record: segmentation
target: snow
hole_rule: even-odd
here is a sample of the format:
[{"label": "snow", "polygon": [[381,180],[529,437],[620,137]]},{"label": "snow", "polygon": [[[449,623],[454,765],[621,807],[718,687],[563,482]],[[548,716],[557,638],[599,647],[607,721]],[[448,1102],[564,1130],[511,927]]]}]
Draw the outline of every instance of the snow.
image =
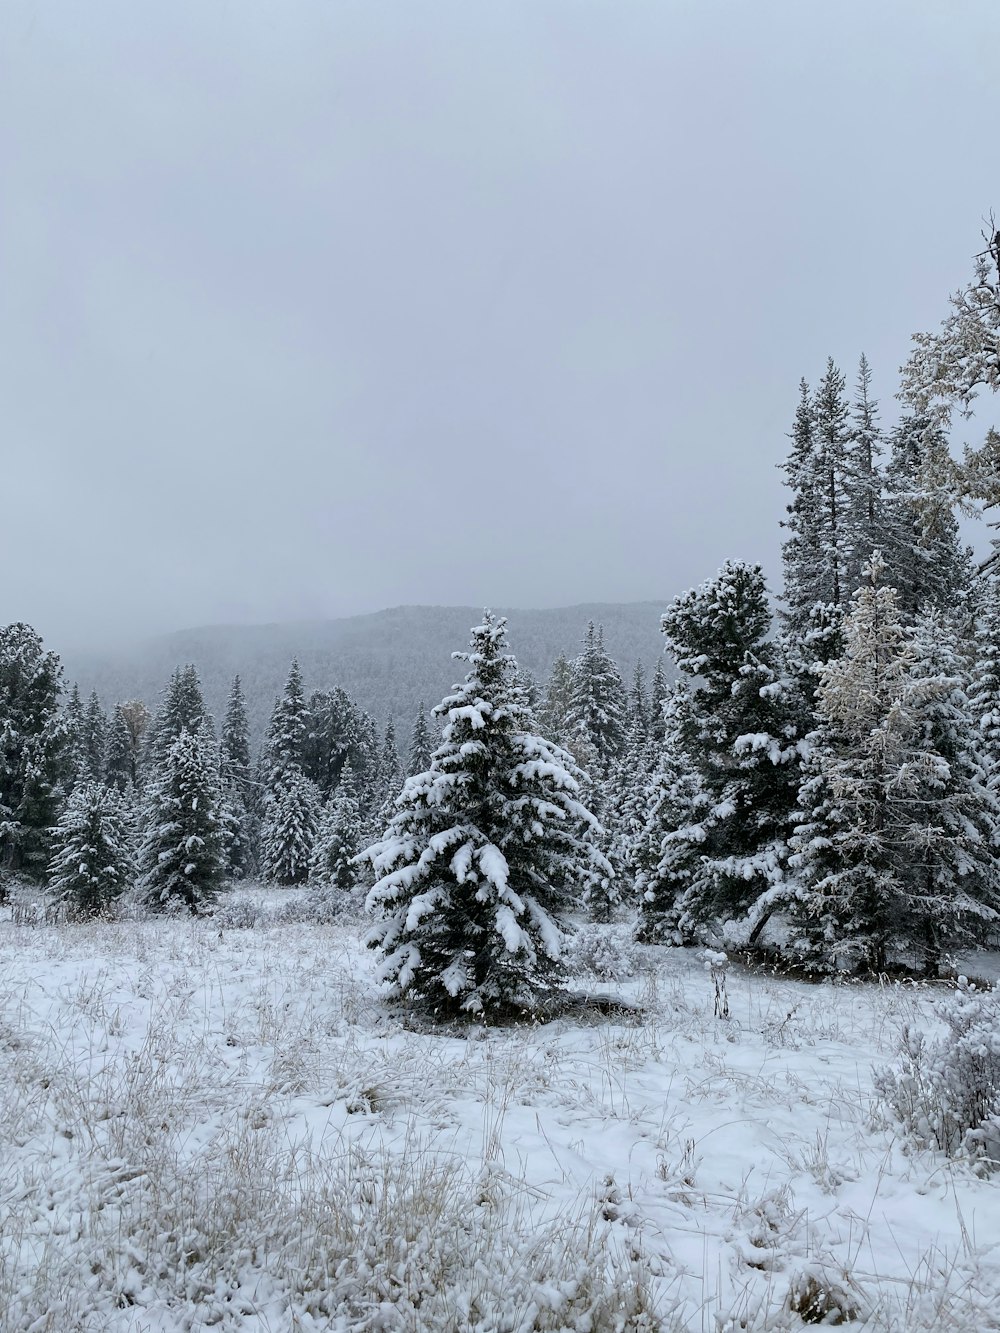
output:
[{"label": "snow", "polygon": [[[603,1018],[595,1010],[514,1028],[425,1027],[384,1002],[356,925],[267,924],[246,931],[188,918],[51,927],[20,926],[0,912],[0,1296],[4,1333],[33,1329],[155,1333],[207,1328],[261,1333],[366,1330],[694,1329],[715,1332],[804,1328],[786,1306],[812,1282],[855,1310],[857,1331],[995,1328],[1000,1285],[1000,1189],[965,1163],[905,1144],[875,1096],[872,1068],[893,1063],[903,1025],[932,1027],[935,989],[916,985],[810,985],[747,972],[732,961],[725,972],[731,1018],[713,1018],[714,989],[702,953],[641,947],[638,974],[600,992],[635,1006]],[[644,1324],[632,1302],[646,1302],[654,1317]]]}]

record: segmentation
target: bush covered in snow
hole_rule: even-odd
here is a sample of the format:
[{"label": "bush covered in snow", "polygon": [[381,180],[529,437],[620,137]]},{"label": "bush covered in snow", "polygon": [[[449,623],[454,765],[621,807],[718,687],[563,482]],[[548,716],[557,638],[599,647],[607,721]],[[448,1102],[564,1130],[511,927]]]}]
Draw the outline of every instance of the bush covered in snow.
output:
[{"label": "bush covered in snow", "polygon": [[914,1140],[922,1146],[935,1148],[953,1155],[964,1152],[1000,1163],[1000,998],[996,990],[980,990],[960,976],[957,990],[947,995],[936,1007],[947,1031],[934,1039],[908,1025],[902,1029],[899,1067],[876,1072],[875,1089]]},{"label": "bush covered in snow", "polygon": [[604,981],[617,981],[633,977],[638,969],[638,959],[631,926],[626,924],[588,924],[580,929],[572,938],[567,954],[567,965],[570,972],[594,977]]}]

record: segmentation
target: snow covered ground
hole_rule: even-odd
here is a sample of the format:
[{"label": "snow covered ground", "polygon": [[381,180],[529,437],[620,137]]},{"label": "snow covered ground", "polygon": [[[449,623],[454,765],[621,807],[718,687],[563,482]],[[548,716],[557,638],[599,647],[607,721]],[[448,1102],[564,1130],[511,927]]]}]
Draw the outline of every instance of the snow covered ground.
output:
[{"label": "snow covered ground", "polygon": [[873,1094],[872,1067],[892,1062],[903,1023],[927,1023],[934,992],[918,986],[809,985],[731,970],[728,1021],[714,1018],[712,983],[696,954],[640,949],[638,975],[612,987],[581,977],[579,985],[622,994],[642,1013],[589,1011],[518,1029],[428,1031],[380,1003],[356,926],[265,925],[248,931],[188,920],[55,927],[18,925],[0,914],[0,1327],[8,1333],[325,1330],[755,1330],[803,1327],[795,1308],[861,1329],[1000,1329],[1000,1190],[995,1179],[900,1141]]}]

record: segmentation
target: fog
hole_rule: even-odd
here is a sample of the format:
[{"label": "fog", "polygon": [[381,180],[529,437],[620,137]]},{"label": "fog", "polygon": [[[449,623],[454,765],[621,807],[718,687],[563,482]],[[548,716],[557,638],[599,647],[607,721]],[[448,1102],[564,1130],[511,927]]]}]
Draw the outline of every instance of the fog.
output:
[{"label": "fog", "polygon": [[980,220],[995,198],[997,4],[789,0],[785,3],[358,0],[7,1],[0,9],[0,401],[2,420],[0,621],[28,619],[57,647],[199,624],[337,616],[405,603],[543,605],[666,597],[738,555],[778,571],[780,474],[800,376],[815,380],[832,354],[851,379],[864,350],[887,416],[911,332],[937,325],[979,246]]}]

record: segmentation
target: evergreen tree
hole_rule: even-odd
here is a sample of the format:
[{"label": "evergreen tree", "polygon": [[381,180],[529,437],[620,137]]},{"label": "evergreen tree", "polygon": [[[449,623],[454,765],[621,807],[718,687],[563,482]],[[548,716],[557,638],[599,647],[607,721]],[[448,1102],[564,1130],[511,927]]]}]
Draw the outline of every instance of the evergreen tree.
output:
[{"label": "evergreen tree", "polygon": [[992,571],[985,576],[985,585],[980,602],[975,643],[976,656],[973,683],[970,688],[970,710],[978,731],[976,749],[986,771],[991,790],[1000,798],[1000,577]]},{"label": "evergreen tree", "polygon": [[961,544],[959,526],[953,510],[952,464],[945,434],[926,418],[904,417],[892,435],[883,555],[897,589],[899,610],[910,623],[925,609],[935,608],[949,614],[967,599],[972,575],[970,552]]},{"label": "evergreen tree", "polygon": [[793,840],[802,877],[793,906],[800,952],[815,964],[883,971],[894,952],[921,950],[927,968],[934,971],[944,945],[980,936],[1000,905],[995,868],[997,805],[975,751],[975,730],[953,633],[935,612],[924,616],[909,633],[879,551],[866,570],[871,585],[860,589],[845,625],[845,654],[824,668],[818,693],[819,726],[812,738],[812,772],[802,791],[805,816]]},{"label": "evergreen tree", "polygon": [[66,734],[64,760],[64,775],[66,788],[71,790],[76,782],[87,777],[89,768],[87,750],[86,721],[85,712],[78,684],[74,683],[70,691],[65,710],[65,728]]},{"label": "evergreen tree", "polygon": [[579,799],[582,776],[569,754],[523,728],[528,715],[515,683],[516,662],[507,650],[505,621],[489,612],[472,632],[471,651],[457,655],[470,665],[466,680],[434,711],[448,720],[428,772],[409,778],[384,837],[363,854],[379,877],[367,900],[379,920],[367,940],[381,955],[379,975],[394,995],[417,997],[439,1013],[470,1013],[491,1017],[531,1009],[562,981],[562,917],[591,875],[607,868],[592,842],[597,823]]},{"label": "evergreen tree", "polygon": [[60,707],[61,668],[57,654],[45,651],[40,636],[27,624],[15,623],[0,629],[0,869],[18,871],[36,878],[44,876],[50,853],[51,829],[58,815],[63,781],[67,774],[67,723]]},{"label": "evergreen tree", "polygon": [[360,872],[355,860],[362,847],[363,818],[353,771],[348,762],[344,767],[336,793],[324,808],[313,850],[310,874],[310,883],[335,890],[339,898],[348,894],[359,884]]},{"label": "evergreen tree", "polygon": [[185,730],[191,735],[199,734],[206,716],[206,712],[199,678],[195,665],[189,664],[175,670],[166,689],[163,702],[146,735],[150,761],[154,768],[162,764],[174,743]]},{"label": "evergreen tree", "polygon": [[402,767],[396,743],[394,723],[390,717],[386,727],[379,763],[380,806],[394,802],[403,784],[403,776]]},{"label": "evergreen tree", "polygon": [[290,886],[304,883],[308,879],[311,860],[319,822],[321,804],[317,789],[298,768],[290,767],[284,771],[279,784],[270,792],[265,808],[261,836],[261,860],[265,876],[279,885]]},{"label": "evergreen tree", "polygon": [[666,726],[664,714],[664,710],[669,694],[669,687],[663,667],[662,660],[658,658],[650,686],[650,727],[652,738],[657,742],[662,742],[665,734]]},{"label": "evergreen tree", "polygon": [[123,793],[135,780],[135,754],[132,741],[132,735],[121,704],[115,703],[107,733],[105,776],[106,784]]},{"label": "evergreen tree", "polygon": [[881,433],[878,424],[878,405],[871,392],[871,369],[863,353],[860,360],[852,413],[847,484],[847,507],[845,517],[849,535],[845,557],[845,584],[848,597],[852,596],[863,580],[863,571],[874,550],[885,542],[885,518],[883,510],[885,480],[880,469]]},{"label": "evergreen tree", "polygon": [[548,738],[565,747],[569,742],[571,729],[570,714],[572,706],[574,689],[574,675],[572,665],[563,654],[559,654],[554,661],[546,686],[544,697],[540,703],[538,715],[540,728]]},{"label": "evergreen tree", "polygon": [[685,768],[698,777],[711,803],[710,828],[684,896],[684,912],[695,925],[713,920],[746,919],[753,940],[770,912],[769,904],[783,878],[788,835],[796,802],[799,751],[791,691],[782,676],[779,652],[770,637],[770,610],[761,567],[730,561],[716,578],[678,598],[663,616],[663,629],[679,670],[692,683],[674,703],[676,736]]},{"label": "evergreen tree", "polygon": [[648,736],[650,728],[650,706],[645,683],[645,675],[641,662],[636,661],[629,698],[629,730],[632,735],[638,734],[644,739]]},{"label": "evergreen tree", "polygon": [[107,719],[96,692],[92,692],[90,696],[84,716],[85,754],[85,777],[92,782],[103,782],[105,776],[107,733]]},{"label": "evergreen tree", "polygon": [[627,709],[624,686],[617,668],[604,647],[603,629],[589,622],[584,641],[584,650],[573,664],[572,692],[566,721],[572,750],[583,767],[602,773],[610,761],[621,753],[625,743]]},{"label": "evergreen tree", "polygon": [[185,908],[196,914],[212,902],[224,876],[223,830],[219,816],[220,795],[217,769],[205,752],[202,734],[183,728],[164,755],[148,795],[144,817],[145,835],[139,854],[139,885],[146,902],[154,910]]},{"label": "evergreen tree", "polygon": [[269,785],[274,791],[280,784],[290,770],[301,775],[310,721],[309,710],[304,694],[301,674],[297,661],[293,659],[282,695],[275,703],[269,727],[266,746],[270,770]]},{"label": "evergreen tree", "polygon": [[49,887],[57,897],[82,914],[94,915],[108,907],[133,881],[135,870],[127,817],[119,794],[98,782],[82,780],[74,789],[56,825],[53,837],[53,857],[49,867]]},{"label": "evergreen tree", "polygon": [[696,771],[686,762],[681,734],[681,720],[685,695],[679,687],[664,705],[664,741],[644,789],[644,818],[633,843],[630,860],[640,907],[637,935],[642,942],[681,944],[693,941],[698,925],[684,909],[685,895],[701,874],[703,851],[712,827],[712,803]]},{"label": "evergreen tree", "polygon": [[429,726],[424,702],[421,701],[416,719],[412,730],[407,767],[407,777],[426,771],[430,767],[432,751],[435,747]]},{"label": "evergreen tree", "polygon": [[248,718],[240,677],[237,673],[233,681],[221,734],[220,747],[221,769],[224,782],[233,786],[240,791],[244,791],[250,779],[251,761]]}]

